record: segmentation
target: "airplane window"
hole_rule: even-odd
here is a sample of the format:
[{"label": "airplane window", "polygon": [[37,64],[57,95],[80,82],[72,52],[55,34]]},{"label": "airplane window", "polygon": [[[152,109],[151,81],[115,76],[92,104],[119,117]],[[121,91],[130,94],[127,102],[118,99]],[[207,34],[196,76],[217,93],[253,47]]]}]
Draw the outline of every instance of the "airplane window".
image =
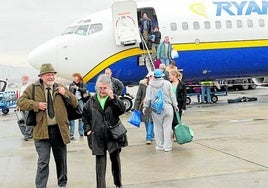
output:
[{"label": "airplane window", "polygon": [[188,30],[188,23],[186,22],[182,22],[182,29],[184,30]]},{"label": "airplane window", "polygon": [[247,20],[247,24],[249,28],[252,28],[253,26],[253,21],[251,20]]},{"label": "airplane window", "polygon": [[210,22],[209,21],[205,21],[204,24],[205,29],[210,29],[211,27]]},{"label": "airplane window", "polygon": [[242,26],[242,21],[240,20],[236,20],[237,29],[238,28],[242,28],[243,24]]},{"label": "airplane window", "polygon": [[101,23],[97,23],[99,24],[93,24],[90,26],[88,34],[92,34],[100,31],[104,28],[103,27]]},{"label": "airplane window", "polygon": [[216,29],[221,29],[221,22],[219,21],[215,21],[215,25]]},{"label": "airplane window", "polygon": [[263,19],[260,19],[259,21],[259,25],[260,27],[264,27],[265,25],[265,23]]},{"label": "airplane window", "polygon": [[196,30],[200,29],[200,27],[199,22],[193,22],[193,28]]},{"label": "airplane window", "polygon": [[91,22],[91,19],[87,19],[89,20],[84,20],[83,23],[86,23]]},{"label": "airplane window", "polygon": [[230,20],[226,20],[226,28],[230,29],[231,27],[232,29],[232,22]]},{"label": "airplane window", "polygon": [[61,35],[70,34],[74,33],[75,29],[76,31],[77,26],[72,26],[68,28],[63,32],[63,34]]},{"label": "airplane window", "polygon": [[86,35],[87,33],[87,32],[89,25],[80,25],[76,31],[74,32],[77,34],[82,35]]},{"label": "airplane window", "polygon": [[172,31],[176,31],[177,29],[177,24],[175,23],[170,23],[171,32]]}]

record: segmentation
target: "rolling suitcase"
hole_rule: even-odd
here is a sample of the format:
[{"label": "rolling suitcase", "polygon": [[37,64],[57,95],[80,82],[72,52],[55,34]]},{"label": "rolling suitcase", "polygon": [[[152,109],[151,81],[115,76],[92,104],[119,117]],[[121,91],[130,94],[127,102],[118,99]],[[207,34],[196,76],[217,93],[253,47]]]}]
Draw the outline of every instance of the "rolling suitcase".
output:
[{"label": "rolling suitcase", "polygon": [[23,117],[20,118],[18,114],[17,115],[17,110],[13,111],[15,112],[17,119],[17,123],[20,130],[22,134],[23,135],[24,135],[26,127],[25,121]]}]

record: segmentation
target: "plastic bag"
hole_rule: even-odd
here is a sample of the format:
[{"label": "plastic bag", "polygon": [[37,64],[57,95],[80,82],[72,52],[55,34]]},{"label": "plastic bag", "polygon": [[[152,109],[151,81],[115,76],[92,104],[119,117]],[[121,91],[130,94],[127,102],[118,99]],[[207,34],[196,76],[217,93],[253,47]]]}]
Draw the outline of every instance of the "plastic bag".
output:
[{"label": "plastic bag", "polygon": [[174,59],[178,58],[179,56],[178,52],[177,51],[173,49],[171,52],[171,58]]},{"label": "plastic bag", "polygon": [[140,127],[141,121],[141,111],[137,110],[134,110],[131,115],[130,119],[128,121],[129,123],[137,127]]}]

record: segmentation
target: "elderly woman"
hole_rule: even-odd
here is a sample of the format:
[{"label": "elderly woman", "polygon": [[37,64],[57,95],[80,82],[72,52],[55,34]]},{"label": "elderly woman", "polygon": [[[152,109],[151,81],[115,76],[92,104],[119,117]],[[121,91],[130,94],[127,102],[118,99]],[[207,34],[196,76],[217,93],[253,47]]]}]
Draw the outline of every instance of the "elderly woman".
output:
[{"label": "elderly woman", "polygon": [[108,151],[110,155],[111,165],[114,183],[118,188],[122,187],[121,174],[121,169],[120,156],[121,148],[128,145],[127,140],[126,134],[118,139],[114,139],[111,135],[108,127],[116,125],[120,121],[119,116],[125,112],[125,107],[124,102],[120,100],[118,96],[113,93],[112,87],[112,83],[110,78],[103,74],[98,77],[95,88],[96,89],[96,93],[93,97],[89,99],[84,107],[83,112],[82,118],[84,125],[83,127],[85,136],[87,136],[89,146],[92,151],[92,154],[96,156],[96,170],[97,188],[106,188],[106,182],[105,178],[107,161],[106,156],[106,151]]}]

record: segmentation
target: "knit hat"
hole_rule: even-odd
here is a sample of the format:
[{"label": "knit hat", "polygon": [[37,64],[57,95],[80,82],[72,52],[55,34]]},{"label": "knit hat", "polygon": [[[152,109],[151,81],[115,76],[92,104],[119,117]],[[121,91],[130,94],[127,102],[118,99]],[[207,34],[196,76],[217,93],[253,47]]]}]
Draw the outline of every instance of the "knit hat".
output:
[{"label": "knit hat", "polygon": [[57,73],[52,65],[53,64],[42,64],[41,69],[40,67],[40,72],[39,76],[46,73],[55,73],[56,74]]},{"label": "knit hat", "polygon": [[160,78],[164,76],[163,70],[159,69],[155,69],[154,74],[155,79],[156,78]]}]

